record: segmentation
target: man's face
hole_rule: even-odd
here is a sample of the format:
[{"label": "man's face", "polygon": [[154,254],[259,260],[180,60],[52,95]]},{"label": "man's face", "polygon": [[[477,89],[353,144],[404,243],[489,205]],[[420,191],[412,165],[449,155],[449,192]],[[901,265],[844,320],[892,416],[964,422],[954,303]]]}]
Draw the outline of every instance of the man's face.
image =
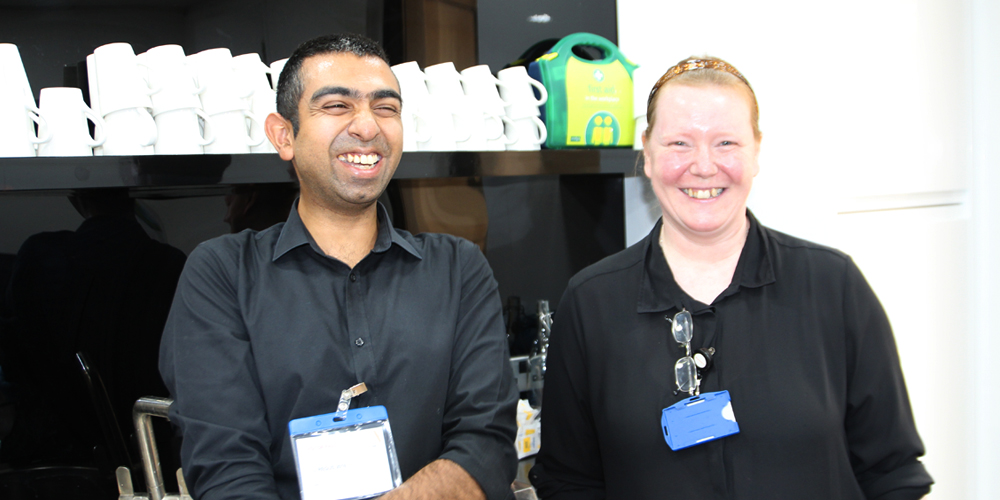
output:
[{"label": "man's face", "polygon": [[282,158],[293,161],[301,186],[300,202],[343,213],[352,213],[371,206],[385,189],[401,158],[403,140],[400,91],[398,84],[389,66],[377,57],[363,57],[343,53],[312,56],[304,60],[300,71],[304,88],[298,107],[299,131],[290,139],[290,147],[278,148]]}]

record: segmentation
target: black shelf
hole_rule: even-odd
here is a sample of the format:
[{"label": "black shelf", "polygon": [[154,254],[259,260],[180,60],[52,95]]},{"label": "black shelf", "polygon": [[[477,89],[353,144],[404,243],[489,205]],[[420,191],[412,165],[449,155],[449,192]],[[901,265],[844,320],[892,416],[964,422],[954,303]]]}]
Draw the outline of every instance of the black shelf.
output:
[{"label": "black shelf", "polygon": [[[37,157],[0,159],[0,195],[63,195],[73,190],[118,187],[128,187],[136,197],[151,198],[209,195],[224,193],[229,186],[243,184],[280,183],[295,181],[289,163],[283,161],[275,154],[246,154],[242,155],[172,155],[85,157]],[[409,152],[404,154],[394,178],[399,179],[551,175],[614,174],[632,176],[637,174],[641,156],[637,150],[621,149],[606,149],[481,152]]]}]

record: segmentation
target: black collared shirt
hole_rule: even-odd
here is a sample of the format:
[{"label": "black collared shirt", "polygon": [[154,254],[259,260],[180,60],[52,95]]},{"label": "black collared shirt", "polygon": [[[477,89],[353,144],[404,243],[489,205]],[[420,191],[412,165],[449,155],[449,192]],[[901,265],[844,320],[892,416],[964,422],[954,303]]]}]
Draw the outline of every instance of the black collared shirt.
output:
[{"label": "black collared shirt", "polygon": [[[914,424],[891,330],[883,309],[853,261],[842,253],[765,228],[750,213],[750,231],[730,286],[709,306],[694,300],[678,287],[658,245],[659,223],[643,241],[584,270],[572,279],[555,314],[546,372],[541,451],[530,477],[544,500],[681,498],[690,499],[914,499],[924,495],[932,481],[918,458],[924,450]],[[688,395],[675,395],[674,364],[685,351],[671,336],[667,319],[684,307],[694,314],[693,348],[715,347],[714,363],[701,384],[702,392],[728,390],[741,433],[674,452],[665,442],[660,423],[662,410]]]},{"label": "black collared shirt", "polygon": [[517,396],[509,361],[497,284],[481,251],[468,241],[445,234],[411,234],[392,228],[384,209],[379,205],[378,235],[374,250],[352,269],[322,252],[298,217],[296,201],[287,222],[259,232],[249,230],[203,242],[191,254],[179,283],[161,347],[160,368],[174,401],[169,418],[183,431],[182,461],[189,487],[199,499],[291,499],[300,497],[287,425],[290,420],[335,411],[341,391],[362,381],[369,387],[351,406],[386,406],[404,480],[435,459],[451,459],[471,474],[491,499],[509,498],[516,467],[514,412]]}]

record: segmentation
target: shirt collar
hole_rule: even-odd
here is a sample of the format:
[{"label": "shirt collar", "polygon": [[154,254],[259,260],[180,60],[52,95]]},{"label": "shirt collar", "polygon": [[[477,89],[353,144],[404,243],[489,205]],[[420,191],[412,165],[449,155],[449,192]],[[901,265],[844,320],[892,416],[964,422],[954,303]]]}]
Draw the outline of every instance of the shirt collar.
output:
[{"label": "shirt collar", "polygon": [[[299,199],[296,199],[292,206],[287,220],[281,229],[281,232],[276,242],[272,261],[276,261],[291,250],[304,245],[309,245],[317,252],[323,254],[322,250],[317,245],[302,221],[297,210]],[[392,244],[396,244],[418,259],[422,259],[421,253],[403,236],[393,228],[386,209],[379,201],[377,207],[377,219],[378,235],[372,253],[383,253],[388,251]]]},{"label": "shirt collar", "polygon": [[[684,293],[677,284],[663,255],[659,240],[659,236],[662,224],[662,217],[644,240],[644,262],[637,303],[637,313],[658,312],[673,309],[679,310],[685,307],[695,309],[693,300]],[[747,210],[749,225],[748,235],[739,259],[732,283],[726,290],[722,292],[716,302],[739,291],[740,287],[755,288],[775,282],[773,259],[774,257],[770,249],[772,243],[769,236],[751,212]]]}]

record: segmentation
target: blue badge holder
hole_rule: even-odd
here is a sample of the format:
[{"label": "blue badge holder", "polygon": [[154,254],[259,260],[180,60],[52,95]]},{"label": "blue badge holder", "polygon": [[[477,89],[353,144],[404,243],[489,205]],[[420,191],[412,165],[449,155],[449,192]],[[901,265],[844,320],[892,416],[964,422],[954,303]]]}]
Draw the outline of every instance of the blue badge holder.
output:
[{"label": "blue badge holder", "polygon": [[738,433],[739,427],[732,409],[729,391],[720,391],[701,394],[680,401],[662,411],[661,424],[666,442],[672,450],[676,451]]},{"label": "blue badge holder", "polygon": [[385,406],[373,406],[291,420],[288,426],[299,481],[301,500],[357,500],[378,497],[403,483]]}]

